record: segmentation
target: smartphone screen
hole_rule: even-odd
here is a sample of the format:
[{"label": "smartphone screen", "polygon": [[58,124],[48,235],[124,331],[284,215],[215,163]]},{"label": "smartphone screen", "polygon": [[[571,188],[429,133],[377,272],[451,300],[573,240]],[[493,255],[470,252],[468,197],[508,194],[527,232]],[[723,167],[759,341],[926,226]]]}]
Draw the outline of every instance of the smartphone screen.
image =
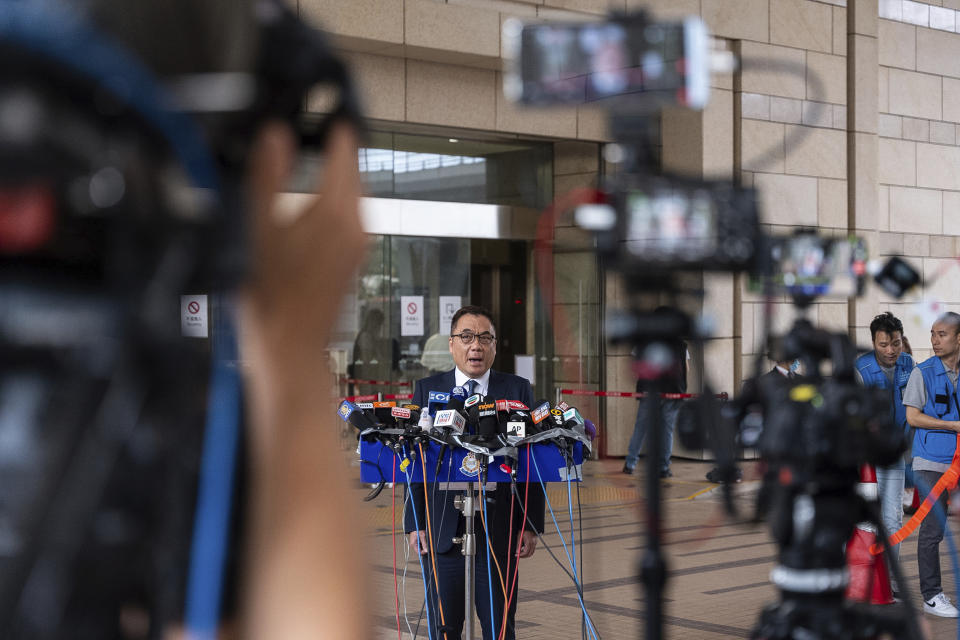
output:
[{"label": "smartphone screen", "polygon": [[608,98],[632,98],[632,103],[649,103],[651,107],[674,103],[701,109],[706,103],[709,92],[707,62],[707,29],[697,16],[675,23],[651,23],[639,14],[594,23],[553,23],[526,25],[511,22],[504,26],[504,39],[513,62],[505,77],[505,92],[510,98],[524,103],[542,105],[587,103]]}]

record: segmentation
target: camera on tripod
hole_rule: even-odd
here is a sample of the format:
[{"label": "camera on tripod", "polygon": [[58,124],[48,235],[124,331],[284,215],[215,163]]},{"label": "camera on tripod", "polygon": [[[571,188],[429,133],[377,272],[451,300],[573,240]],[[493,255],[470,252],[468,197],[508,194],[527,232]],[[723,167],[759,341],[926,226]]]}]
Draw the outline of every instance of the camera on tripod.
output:
[{"label": "camera on tripod", "polygon": [[[681,294],[679,273],[710,271],[749,273],[769,300],[774,294],[789,295],[803,314],[820,296],[847,297],[861,294],[870,273],[887,292],[899,296],[920,280],[910,265],[895,257],[880,267],[869,264],[864,242],[857,238],[826,238],[809,231],[772,239],[762,234],[756,192],[727,182],[709,182],[659,174],[652,152],[651,119],[665,103],[700,108],[706,104],[713,57],[704,25],[695,17],[678,23],[656,24],[643,14],[615,15],[603,23],[519,26],[505,25],[505,39],[517,52],[512,72],[505,75],[506,95],[526,104],[589,104],[604,98],[621,163],[618,177],[602,185],[603,201],[579,206],[576,223],[595,234],[597,250],[608,267],[623,274],[632,292]],[[763,359],[758,355],[754,375],[736,401],[719,403],[708,387],[678,415],[678,429],[688,448],[712,447],[722,477],[733,478],[736,457],[742,447],[756,447],[769,466],[757,511],[768,512],[772,534],[779,546],[778,564],[771,577],[782,593],[782,601],[764,611],[753,637],[869,638],[883,631],[901,632],[909,627],[901,620],[852,607],[844,598],[847,577],[844,548],[858,521],[879,519],[856,493],[859,464],[892,464],[906,448],[905,438],[890,414],[889,397],[880,390],[858,386],[853,372],[857,350],[847,334],[817,329],[803,316],[772,350],[777,360],[798,359],[805,363],[807,377],[797,380],[758,376]],[[676,363],[676,341],[709,337],[699,324],[683,313],[647,313],[635,307],[625,314],[608,313],[607,338],[634,343],[643,390],[656,395]],[[655,465],[649,463],[646,484],[650,537],[640,571],[647,596],[647,638],[660,638],[661,593],[667,574],[659,543],[659,488]],[[659,451],[660,404],[654,400],[647,405],[648,451]],[[727,504],[734,506],[727,483]]]}]

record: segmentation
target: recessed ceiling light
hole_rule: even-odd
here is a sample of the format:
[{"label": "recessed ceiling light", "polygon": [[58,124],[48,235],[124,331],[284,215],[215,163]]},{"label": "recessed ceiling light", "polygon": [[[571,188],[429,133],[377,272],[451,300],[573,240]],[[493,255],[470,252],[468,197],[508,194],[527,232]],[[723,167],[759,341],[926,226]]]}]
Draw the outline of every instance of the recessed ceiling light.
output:
[{"label": "recessed ceiling light", "polygon": [[455,138],[449,138],[448,141],[452,143],[456,143],[459,142],[459,139]]}]

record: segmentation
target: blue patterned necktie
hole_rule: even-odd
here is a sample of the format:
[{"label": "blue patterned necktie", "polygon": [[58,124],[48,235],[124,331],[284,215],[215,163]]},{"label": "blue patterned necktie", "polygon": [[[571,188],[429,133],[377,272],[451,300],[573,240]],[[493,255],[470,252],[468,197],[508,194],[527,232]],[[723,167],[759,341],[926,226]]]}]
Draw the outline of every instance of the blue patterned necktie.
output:
[{"label": "blue patterned necktie", "polygon": [[465,386],[467,393],[467,397],[469,397],[476,393],[478,388],[479,384],[476,380],[470,379],[472,380],[468,380]]}]

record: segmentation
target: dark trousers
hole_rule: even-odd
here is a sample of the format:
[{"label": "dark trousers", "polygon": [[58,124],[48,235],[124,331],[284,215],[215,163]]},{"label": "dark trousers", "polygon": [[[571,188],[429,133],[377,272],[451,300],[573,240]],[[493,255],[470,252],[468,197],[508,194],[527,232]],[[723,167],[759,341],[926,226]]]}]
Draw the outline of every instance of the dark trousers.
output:
[{"label": "dark trousers", "polygon": [[[924,600],[928,601],[942,591],[939,545],[944,536],[944,525],[947,503],[947,491],[944,491],[930,512],[920,525],[917,544],[917,557],[919,572],[920,589]],[[941,473],[930,471],[914,471],[914,476],[922,501],[929,494],[930,490],[940,477]]]},{"label": "dark trousers", "polygon": [[[442,628],[447,630],[446,640],[460,640],[465,618],[465,559],[459,547],[455,545],[450,551],[436,555],[436,570],[445,625],[441,626],[440,610],[437,605],[436,591],[431,572],[428,592],[431,626],[435,630],[432,637],[436,640],[445,640]],[[503,620],[504,597],[497,568],[491,552],[490,570],[493,598],[493,626],[491,630],[490,587],[488,580],[486,536],[478,526],[475,563],[474,600],[482,631],[482,640],[497,640]],[[506,623],[505,640],[515,640],[514,618],[517,604],[517,589],[515,584]],[[505,583],[508,579],[506,549],[500,549],[497,558]],[[509,573],[511,578],[516,564],[516,546],[511,549],[511,560],[509,564]]]}]

